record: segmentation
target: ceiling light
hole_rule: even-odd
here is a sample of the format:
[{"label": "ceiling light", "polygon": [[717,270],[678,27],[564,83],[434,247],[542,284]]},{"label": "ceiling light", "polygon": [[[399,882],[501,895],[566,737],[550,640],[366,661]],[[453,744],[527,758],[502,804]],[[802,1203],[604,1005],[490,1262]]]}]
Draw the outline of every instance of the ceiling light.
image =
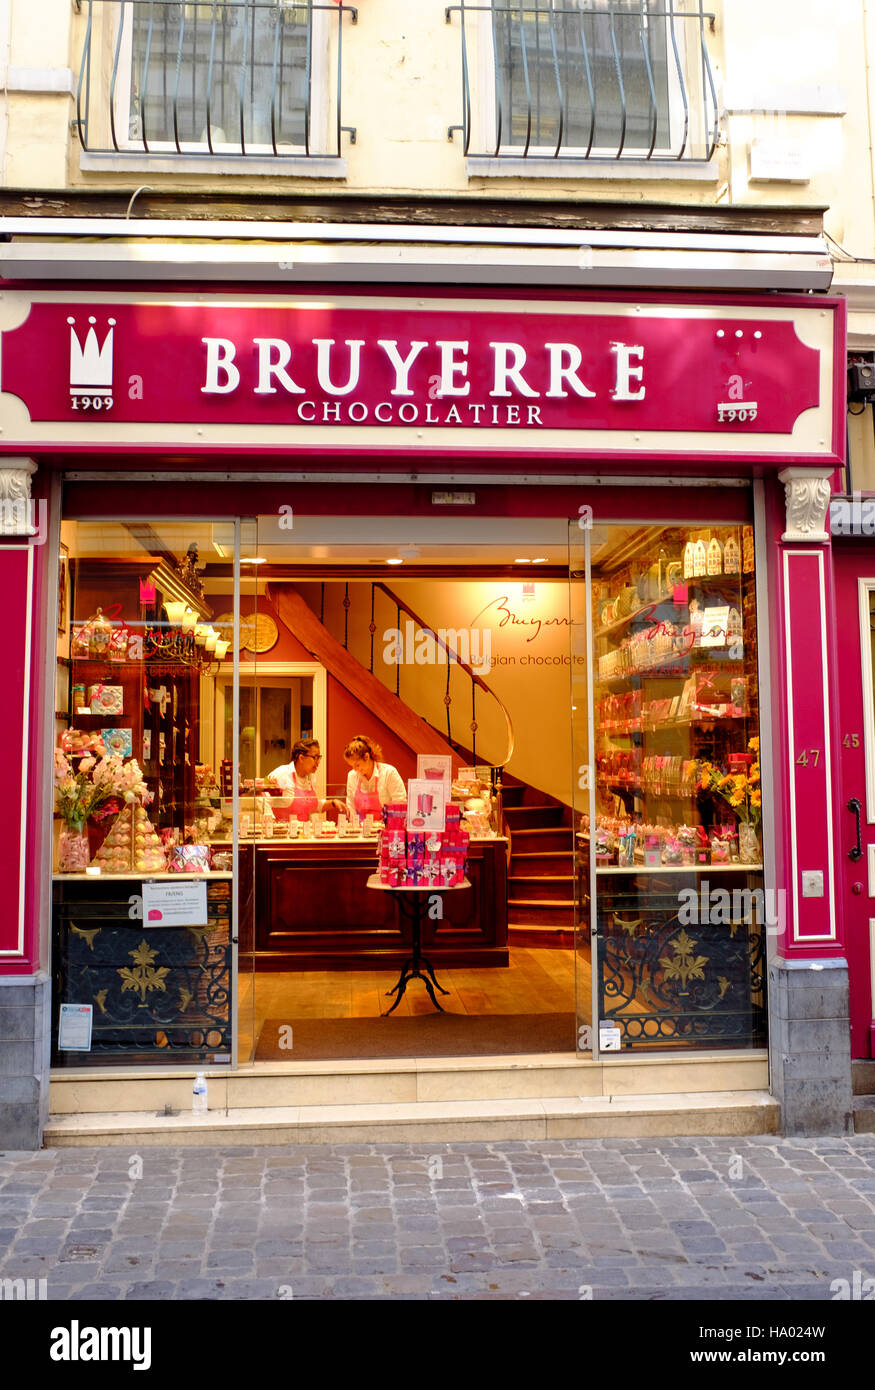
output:
[{"label": "ceiling light", "polygon": [[180,626],[187,606],[183,600],[166,600],[164,606],[166,615],[169,623],[173,626]]},{"label": "ceiling light", "polygon": [[403,564],[403,559],[399,557],[389,557],[386,562],[387,564],[396,566]]},{"label": "ceiling light", "polygon": [[255,565],[267,563],[266,557],[241,557],[241,564],[253,564]]},{"label": "ceiling light", "polygon": [[516,558],[514,561],[515,564],[530,564],[531,560],[528,558]]},{"label": "ceiling light", "polygon": [[537,557],[532,560],[533,564],[543,563],[547,563],[547,557]]}]

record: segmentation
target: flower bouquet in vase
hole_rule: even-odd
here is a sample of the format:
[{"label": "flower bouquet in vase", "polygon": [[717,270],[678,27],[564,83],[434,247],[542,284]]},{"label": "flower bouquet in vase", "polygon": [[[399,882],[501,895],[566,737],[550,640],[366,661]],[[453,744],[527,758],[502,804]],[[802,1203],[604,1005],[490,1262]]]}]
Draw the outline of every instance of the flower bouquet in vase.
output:
[{"label": "flower bouquet in vase", "polygon": [[762,863],[762,851],[759,833],[762,811],[759,754],[759,739],[755,737],[748,741],[749,752],[731,759],[732,767],[727,772],[710,762],[699,761],[699,787],[724,801],[738,815],[739,859],[742,865],[758,865]]},{"label": "flower bouquet in vase", "polygon": [[125,764],[119,756],[99,756],[97,746],[80,755],[72,751],[69,738],[65,735],[61,746],[55,750],[54,780],[56,809],[63,821],[59,842],[58,866],[61,873],[84,872],[89,862],[89,847],[87,824],[89,818],[104,819],[110,815],[117,815],[125,805],[151,800],[136,761],[132,759]]}]

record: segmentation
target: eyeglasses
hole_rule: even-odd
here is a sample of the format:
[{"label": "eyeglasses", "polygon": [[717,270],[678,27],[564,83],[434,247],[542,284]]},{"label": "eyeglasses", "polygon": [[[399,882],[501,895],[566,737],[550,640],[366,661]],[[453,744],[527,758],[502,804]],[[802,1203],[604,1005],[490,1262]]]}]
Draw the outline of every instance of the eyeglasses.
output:
[{"label": "eyeglasses", "polygon": [[321,753],[314,753],[310,752],[305,755],[306,756],[317,762],[321,761],[322,757]]}]

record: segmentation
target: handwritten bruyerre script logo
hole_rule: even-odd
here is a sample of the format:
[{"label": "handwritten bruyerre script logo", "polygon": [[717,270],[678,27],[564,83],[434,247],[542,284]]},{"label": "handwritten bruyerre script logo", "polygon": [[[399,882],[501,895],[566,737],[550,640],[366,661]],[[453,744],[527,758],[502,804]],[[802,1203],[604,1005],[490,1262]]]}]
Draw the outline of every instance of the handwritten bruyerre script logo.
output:
[{"label": "handwritten bruyerre script logo", "polygon": [[110,410],[113,404],[113,340],[116,318],[107,319],[108,328],[103,343],[99,344],[95,326],[98,320],[93,316],[88,316],[89,327],[83,344],[80,340],[75,318],[68,317],[67,322],[70,326],[70,385],[71,405],[74,410]]}]

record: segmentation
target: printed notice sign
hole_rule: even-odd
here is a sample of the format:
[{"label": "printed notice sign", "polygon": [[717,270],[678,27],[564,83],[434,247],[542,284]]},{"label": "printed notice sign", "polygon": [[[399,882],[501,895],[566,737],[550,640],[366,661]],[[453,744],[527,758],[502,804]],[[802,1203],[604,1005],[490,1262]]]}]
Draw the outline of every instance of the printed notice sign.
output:
[{"label": "printed notice sign", "polygon": [[145,926],[207,926],[207,907],[206,883],[185,881],[177,883],[155,882],[143,882],[143,921]]},{"label": "printed notice sign", "polygon": [[610,1021],[600,1020],[599,1025],[599,1047],[601,1051],[621,1051],[621,1028]]},{"label": "printed notice sign", "polygon": [[93,1005],[66,1004],[62,1002],[60,1009],[58,1036],[58,1050],[91,1051],[91,1044]]}]

